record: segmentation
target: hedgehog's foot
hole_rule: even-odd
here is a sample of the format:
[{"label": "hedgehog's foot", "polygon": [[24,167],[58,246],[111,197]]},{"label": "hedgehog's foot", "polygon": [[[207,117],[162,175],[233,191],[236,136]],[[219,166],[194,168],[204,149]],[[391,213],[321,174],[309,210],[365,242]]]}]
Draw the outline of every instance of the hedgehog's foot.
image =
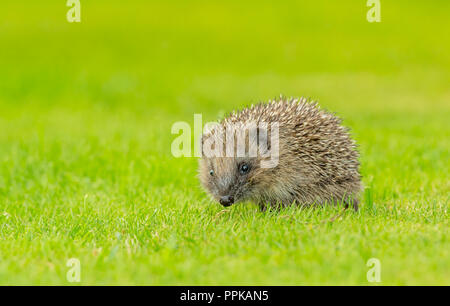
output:
[{"label": "hedgehog's foot", "polygon": [[267,205],[264,203],[258,203],[260,213],[261,212],[266,212],[267,210]]},{"label": "hedgehog's foot", "polygon": [[353,208],[356,211],[360,210],[359,209],[359,201],[356,199],[349,199],[347,200],[346,200],[344,205],[345,209],[348,209],[351,204]]},{"label": "hedgehog's foot", "polygon": [[258,204],[260,212],[264,212],[268,210],[276,212],[280,212],[285,206],[282,203],[278,202],[262,202]]}]

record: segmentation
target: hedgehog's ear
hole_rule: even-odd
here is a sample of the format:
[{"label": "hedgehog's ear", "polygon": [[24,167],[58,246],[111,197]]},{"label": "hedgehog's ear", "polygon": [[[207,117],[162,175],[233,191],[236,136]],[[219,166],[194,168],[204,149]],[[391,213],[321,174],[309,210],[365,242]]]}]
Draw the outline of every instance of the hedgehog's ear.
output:
[{"label": "hedgehog's ear", "polygon": [[247,137],[248,141],[247,146],[248,144],[248,153],[249,157],[264,156],[270,148],[268,145],[268,140],[267,129],[264,125],[262,126],[253,123],[247,125],[245,129],[248,133]]},{"label": "hedgehog's ear", "polygon": [[204,148],[203,150],[204,142],[204,135],[202,134],[200,138],[199,144],[200,146],[200,153],[201,155],[199,156],[203,157],[204,155]]},{"label": "hedgehog's ear", "polygon": [[258,126],[257,130],[258,148],[259,154],[263,156],[267,155],[268,151],[270,151],[270,141],[268,135],[269,134],[268,130],[267,125],[263,126]]},{"label": "hedgehog's ear", "polygon": [[264,127],[259,130],[259,144],[260,156],[264,158],[261,159],[261,168],[272,168],[278,166],[279,156],[279,124],[276,122],[272,122],[270,128]]},{"label": "hedgehog's ear", "polygon": [[211,122],[207,123],[205,132],[202,137],[202,155],[208,157],[223,157],[223,128],[219,123],[215,122]]}]

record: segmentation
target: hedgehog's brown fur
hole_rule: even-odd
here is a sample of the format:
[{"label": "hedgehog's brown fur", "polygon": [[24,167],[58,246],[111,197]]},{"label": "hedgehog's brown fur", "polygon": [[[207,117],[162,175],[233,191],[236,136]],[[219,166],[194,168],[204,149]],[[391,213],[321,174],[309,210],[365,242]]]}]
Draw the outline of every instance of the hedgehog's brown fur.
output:
[{"label": "hedgehog's brown fur", "polygon": [[[349,136],[348,129],[342,126],[339,118],[332,114],[320,109],[316,102],[308,102],[305,98],[296,99],[279,98],[264,104],[253,105],[238,112],[234,112],[221,121],[221,125],[245,123],[250,122],[279,122],[279,164],[273,168],[262,168],[258,166],[258,160],[262,157],[204,157],[200,159],[199,176],[202,185],[219,201],[221,197],[232,194],[235,202],[247,200],[256,202],[263,211],[268,205],[273,207],[286,206],[294,203],[302,205],[321,205],[326,203],[330,204],[340,202],[358,208],[358,195],[361,188],[359,169],[358,154],[355,143]],[[245,175],[239,174],[238,166],[243,161],[250,164],[251,170]]]}]

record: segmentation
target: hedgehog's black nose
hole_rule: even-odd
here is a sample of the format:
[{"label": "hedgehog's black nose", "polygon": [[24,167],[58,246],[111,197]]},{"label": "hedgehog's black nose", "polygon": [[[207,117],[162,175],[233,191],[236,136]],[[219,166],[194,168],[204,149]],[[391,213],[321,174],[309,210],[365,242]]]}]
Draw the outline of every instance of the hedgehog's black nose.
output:
[{"label": "hedgehog's black nose", "polygon": [[221,205],[224,205],[222,206],[227,207],[234,203],[234,197],[232,196],[222,196],[219,201]]}]

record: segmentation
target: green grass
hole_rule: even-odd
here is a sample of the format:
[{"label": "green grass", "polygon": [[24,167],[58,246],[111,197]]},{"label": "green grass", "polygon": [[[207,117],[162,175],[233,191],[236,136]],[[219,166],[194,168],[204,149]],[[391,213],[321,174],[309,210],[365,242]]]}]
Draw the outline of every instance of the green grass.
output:
[{"label": "green grass", "polygon": [[[0,284],[72,284],[66,281],[67,259],[78,258],[81,263],[81,284],[227,284],[262,285],[348,284],[367,285],[367,259],[380,259],[382,285],[450,284],[449,179],[450,131],[450,43],[446,31],[450,28],[449,1],[381,1],[382,23],[367,23],[365,1],[314,1],[310,3],[261,1],[127,1],[82,1],[82,23],[68,24],[64,1],[7,1],[3,1],[0,13]],[[322,106],[341,115],[360,146],[364,190],[361,211],[339,213],[339,208],[292,209],[259,214],[257,207],[249,203],[224,209],[209,200],[196,179],[196,158],[172,158],[170,125],[177,121],[193,122],[193,113],[202,113],[206,122],[232,109],[282,94],[317,98]]]}]

